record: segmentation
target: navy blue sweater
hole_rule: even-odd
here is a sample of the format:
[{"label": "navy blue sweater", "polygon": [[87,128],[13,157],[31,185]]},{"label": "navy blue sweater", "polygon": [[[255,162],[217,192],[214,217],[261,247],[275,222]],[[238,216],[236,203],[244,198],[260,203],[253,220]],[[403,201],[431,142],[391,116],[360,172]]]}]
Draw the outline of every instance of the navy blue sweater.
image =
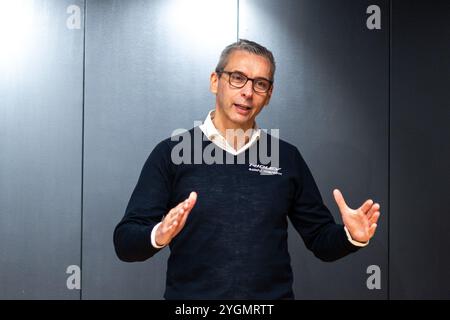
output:
[{"label": "navy blue sweater", "polygon": [[[171,151],[178,142],[168,138],[157,145],[146,161],[122,219],[114,230],[114,242],[116,253],[121,260],[130,262],[147,260],[160,250],[151,245],[151,230],[171,208],[187,198],[192,190],[198,193],[197,201],[180,233],[171,241],[167,271],[165,299],[294,299],[292,287],[293,277],[288,250],[288,217],[308,248],[322,261],[333,261],[360,249],[348,241],[343,225],[336,224],[330,212],[323,202],[319,191],[307,165],[296,147],[279,138],[279,174],[268,175],[259,173],[254,163],[250,164],[249,152],[260,147],[260,140],[245,151],[245,164],[226,164],[227,158],[238,158],[223,151],[223,164],[192,164],[194,159],[192,150],[191,163],[175,164],[171,161]],[[203,149],[212,143],[201,134],[204,141],[200,145]],[[198,126],[185,133],[193,139],[195,130],[201,131]],[[271,136],[262,131],[261,135]]]}]

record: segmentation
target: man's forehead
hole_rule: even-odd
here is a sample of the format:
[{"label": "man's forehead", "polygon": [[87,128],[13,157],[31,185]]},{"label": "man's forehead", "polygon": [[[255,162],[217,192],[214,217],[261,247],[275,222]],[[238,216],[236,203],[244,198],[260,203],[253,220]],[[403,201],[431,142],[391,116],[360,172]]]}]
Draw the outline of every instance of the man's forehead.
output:
[{"label": "man's forehead", "polygon": [[226,67],[227,71],[240,71],[254,77],[270,77],[271,67],[271,63],[266,57],[241,50],[238,50],[231,53]]}]

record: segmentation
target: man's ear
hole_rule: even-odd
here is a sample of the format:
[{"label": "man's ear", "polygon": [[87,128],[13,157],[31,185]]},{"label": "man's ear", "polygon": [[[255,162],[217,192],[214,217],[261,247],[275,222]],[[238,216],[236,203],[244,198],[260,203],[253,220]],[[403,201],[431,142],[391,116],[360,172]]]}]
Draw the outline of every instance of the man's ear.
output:
[{"label": "man's ear", "polygon": [[216,72],[212,72],[210,76],[210,90],[213,94],[217,94],[218,89],[218,85],[219,79],[218,74]]},{"label": "man's ear", "polygon": [[272,85],[267,94],[266,102],[265,102],[264,106],[267,106],[269,104],[272,94],[274,86]]}]

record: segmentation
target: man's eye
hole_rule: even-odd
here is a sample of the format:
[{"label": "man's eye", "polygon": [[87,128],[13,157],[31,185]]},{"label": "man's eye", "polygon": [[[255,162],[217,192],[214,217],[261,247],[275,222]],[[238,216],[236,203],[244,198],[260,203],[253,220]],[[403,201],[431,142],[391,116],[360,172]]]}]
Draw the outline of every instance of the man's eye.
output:
[{"label": "man's eye", "polygon": [[239,82],[245,81],[245,77],[243,75],[237,74],[232,74],[232,79]]},{"label": "man's eye", "polygon": [[259,88],[263,89],[267,89],[269,87],[269,83],[267,81],[263,80],[258,80],[255,85],[256,86]]}]

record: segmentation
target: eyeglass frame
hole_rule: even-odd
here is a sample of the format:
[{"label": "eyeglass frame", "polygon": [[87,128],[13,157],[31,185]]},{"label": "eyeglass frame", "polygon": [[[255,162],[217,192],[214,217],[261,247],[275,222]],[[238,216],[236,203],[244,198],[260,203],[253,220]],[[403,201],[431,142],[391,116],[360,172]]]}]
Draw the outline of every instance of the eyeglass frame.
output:
[{"label": "eyeglass frame", "polygon": [[[225,73],[229,76],[228,81],[230,85],[231,86],[235,88],[240,89],[244,87],[250,79],[252,82],[252,88],[255,92],[260,93],[268,93],[271,88],[272,88],[273,84],[274,81],[266,78],[262,77],[251,78],[239,71],[227,71],[223,70],[221,71],[216,71],[216,73],[220,75],[221,74]],[[243,76],[247,79],[243,85],[239,87],[232,84],[231,81],[231,74],[234,74],[232,73],[237,73]],[[267,81],[271,84],[270,85],[266,91],[259,91],[255,90],[254,83],[255,85],[255,80],[263,80]]]}]

